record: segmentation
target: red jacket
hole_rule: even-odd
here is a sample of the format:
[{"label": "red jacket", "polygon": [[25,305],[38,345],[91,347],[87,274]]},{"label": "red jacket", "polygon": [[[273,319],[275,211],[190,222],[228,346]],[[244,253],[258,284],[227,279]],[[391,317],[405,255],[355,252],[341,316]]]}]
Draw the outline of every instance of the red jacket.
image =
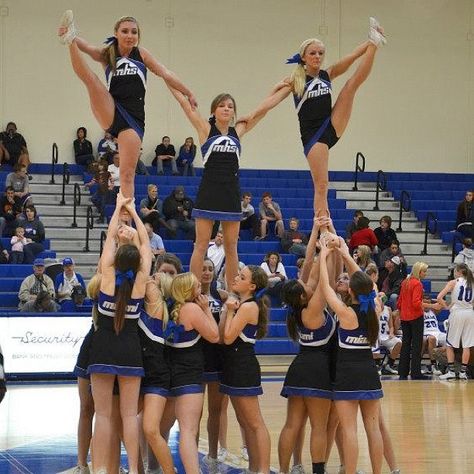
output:
[{"label": "red jacket", "polygon": [[374,232],[371,228],[366,228],[353,232],[349,245],[351,250],[356,248],[360,245],[365,245],[369,246],[372,250],[378,244],[378,240]]},{"label": "red jacket", "polygon": [[422,303],[423,299],[423,287],[421,282],[418,278],[410,277],[404,280],[401,286],[400,294],[397,303],[397,307],[400,311],[400,319],[404,321],[409,321],[417,319],[424,316]]}]

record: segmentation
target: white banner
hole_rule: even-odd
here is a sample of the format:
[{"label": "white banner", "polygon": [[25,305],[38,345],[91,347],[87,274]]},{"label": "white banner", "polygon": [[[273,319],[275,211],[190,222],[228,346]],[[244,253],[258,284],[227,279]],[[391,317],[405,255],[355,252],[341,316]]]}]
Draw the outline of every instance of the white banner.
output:
[{"label": "white banner", "polygon": [[91,315],[74,317],[50,316],[11,317],[0,315],[0,343],[4,353],[5,373],[38,373],[61,372],[72,372],[74,368],[79,351],[84,338],[91,326]]}]

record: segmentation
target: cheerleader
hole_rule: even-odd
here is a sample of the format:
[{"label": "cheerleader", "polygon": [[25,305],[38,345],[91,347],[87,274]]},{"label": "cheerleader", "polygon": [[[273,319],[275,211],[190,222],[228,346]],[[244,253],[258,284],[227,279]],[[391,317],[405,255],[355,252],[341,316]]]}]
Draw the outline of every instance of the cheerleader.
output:
[{"label": "cheerleader", "polygon": [[454,362],[455,358],[454,349],[462,346],[462,362],[461,369],[458,376],[460,380],[468,380],[466,371],[470,356],[470,350],[474,345],[474,329],[473,286],[474,278],[472,272],[466,264],[458,264],[455,268],[454,273],[455,279],[450,281],[438,295],[436,300],[445,307],[448,307],[444,299],[447,294],[451,293],[451,301],[446,340],[447,346],[446,351],[448,362],[448,371],[444,374],[439,376],[440,380],[452,380],[456,378],[454,367]]},{"label": "cheerleader", "polygon": [[250,265],[244,267],[235,278],[231,289],[239,296],[239,300],[232,298],[227,299],[222,311],[219,325],[223,341],[225,345],[223,352],[223,370],[220,389],[222,393],[229,395],[239,423],[243,429],[249,457],[249,470],[253,472],[266,473],[270,472],[270,437],[260,410],[258,395],[262,394],[260,366],[256,357],[254,347],[256,340],[263,337],[266,331],[268,316],[267,298],[263,296],[269,278],[260,267]]},{"label": "cheerleader", "polygon": [[[144,48],[138,46],[140,39],[140,28],[136,19],[130,16],[119,18],[114,27],[114,35],[108,38],[103,47],[95,47],[77,35],[72,10],[67,10],[63,15],[58,32],[61,43],[69,46],[70,59],[75,73],[87,88],[92,110],[101,128],[117,138],[121,156],[120,171],[121,193],[127,197],[133,197],[135,170],[138,160],[144,133],[145,123],[144,101],[146,88],[146,78],[148,69],[161,78],[168,84],[183,93],[188,99],[192,107],[197,105],[192,94],[173,73],[160,63]],[[106,76],[107,88],[86,63],[83,52],[103,66]]]},{"label": "cheerleader", "polygon": [[[123,427],[123,438],[128,457],[130,474],[138,473],[138,430],[137,415],[140,380],[144,374],[137,322],[141,310],[152,259],[147,232],[130,199],[125,199],[120,193],[117,197],[116,210],[111,220],[101,259],[102,275],[98,304],[97,331],[93,334],[90,354],[88,372],[91,376],[92,393],[96,412],[96,417],[93,442],[93,466],[96,473],[106,469],[110,447],[106,440],[111,440],[112,422],[111,416],[112,410],[113,386],[117,378],[120,391],[120,411]],[[121,245],[116,252],[115,243],[120,209],[124,206],[128,209],[135,223],[140,241],[140,248],[130,245]]]},{"label": "cheerleader", "polygon": [[328,274],[327,257],[332,250],[327,247],[324,241],[321,241],[320,266],[320,281],[326,301],[337,316],[339,323],[337,330],[338,345],[334,391],[335,404],[343,436],[343,446],[345,469],[348,474],[356,472],[358,453],[357,428],[357,414],[360,407],[369,444],[369,450],[373,474],[380,474],[383,460],[383,444],[380,428],[380,405],[379,400],[383,395],[380,381],[372,355],[371,347],[378,339],[379,323],[375,308],[376,293],[373,289],[373,282],[365,272],[355,271],[355,263],[351,257],[346,246],[342,245],[337,248],[350,272],[349,291],[352,301],[349,306],[343,303],[331,287]]},{"label": "cheerleader", "polygon": [[201,286],[194,274],[189,272],[175,276],[172,284],[171,293],[175,302],[171,314],[171,320],[164,337],[168,336],[166,344],[170,347],[169,356],[171,372],[171,381],[170,394],[176,398],[175,407],[175,412],[180,428],[180,435],[179,452],[186,473],[193,474],[199,474],[199,468],[197,438],[203,405],[204,359],[202,348],[202,337],[211,343],[217,343],[219,339],[218,327],[210,309],[208,298],[201,294]]}]

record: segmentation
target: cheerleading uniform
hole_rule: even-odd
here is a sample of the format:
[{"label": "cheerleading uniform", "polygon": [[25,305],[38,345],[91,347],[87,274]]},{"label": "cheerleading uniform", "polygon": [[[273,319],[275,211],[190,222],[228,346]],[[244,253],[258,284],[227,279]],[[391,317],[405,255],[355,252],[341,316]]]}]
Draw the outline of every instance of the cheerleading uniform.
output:
[{"label": "cheerleading uniform", "polygon": [[367,324],[367,314],[360,311],[360,305],[351,305],[357,316],[358,322],[358,328],[349,330],[344,329],[339,325],[337,329],[338,345],[336,368],[336,376],[334,386],[334,400],[365,400],[378,399],[383,397],[383,393],[376,365],[373,359],[371,347],[368,339]]},{"label": "cheerleading uniform", "polygon": [[322,326],[317,329],[309,329],[304,326],[298,326],[298,340],[300,348],[300,352],[293,361],[288,370],[281,393],[283,397],[299,396],[306,397],[314,397],[328,399],[332,399],[331,360],[332,350],[336,326],[336,322],[329,312],[325,309],[324,314],[325,318]]},{"label": "cheerleading uniform", "polygon": [[[203,345],[204,363],[204,382],[214,382],[219,380],[222,373],[222,368],[223,364],[222,359],[222,353],[223,345],[218,343],[210,343],[209,341],[203,340],[202,345]],[[220,314],[222,306],[221,301],[219,301],[212,296],[208,295],[211,312],[217,324],[219,324]]]},{"label": "cheerleading uniform", "polygon": [[115,296],[104,294],[101,290],[99,294],[97,328],[92,337],[89,362],[87,373],[100,373],[127,376],[144,376],[142,356],[137,322],[141,312],[144,298],[131,298],[126,307],[123,329],[117,335],[114,328],[115,307],[116,309]]},{"label": "cheerleading uniform", "polygon": [[207,140],[201,147],[204,169],[192,214],[193,218],[224,221],[240,221],[242,216],[239,177],[239,163],[241,148],[240,141],[234,128],[230,127],[227,135],[223,135],[213,123]]},{"label": "cheerleading uniform", "polygon": [[73,371],[74,375],[81,378],[89,379],[90,377],[87,372],[88,367],[89,363],[90,350],[93,336],[95,329],[92,323],[90,330],[85,336],[80,348],[75,367]]},{"label": "cheerleading uniform", "polygon": [[114,119],[112,124],[107,131],[115,137],[122,131],[130,128],[136,131],[142,141],[143,139],[145,124],[145,113],[144,108],[145,102],[146,82],[147,70],[138,47],[134,47],[128,56],[120,57],[119,55],[116,59],[116,69],[114,72],[111,67],[107,66],[105,72],[108,90],[115,102],[115,110]]},{"label": "cheerleading uniform", "polygon": [[331,114],[332,110],[331,97],[331,82],[328,73],[324,70],[320,70],[318,77],[306,76],[306,83],[301,98],[294,94],[294,100],[300,126],[300,132],[305,154],[307,157],[314,144],[318,142],[326,144],[330,148],[336,144],[339,138],[331,122]]}]

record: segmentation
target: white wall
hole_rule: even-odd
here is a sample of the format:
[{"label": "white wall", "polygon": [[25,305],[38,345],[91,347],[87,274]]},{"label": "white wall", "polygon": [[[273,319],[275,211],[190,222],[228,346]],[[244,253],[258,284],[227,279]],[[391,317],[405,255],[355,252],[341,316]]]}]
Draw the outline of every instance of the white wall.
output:
[{"label": "white wall", "polygon": [[[142,44],[183,79],[196,94],[203,114],[207,114],[212,97],[223,90],[235,95],[240,113],[245,113],[257,105],[274,83],[291,72],[291,67],[284,65],[284,59],[296,52],[301,41],[308,37],[319,36],[327,45],[327,66],[349,52],[367,36],[368,15],[378,16],[386,31],[390,43],[379,52],[371,75],[358,94],[350,124],[344,136],[331,152],[330,168],[336,170],[352,169],[355,153],[362,150],[371,170],[474,172],[474,4],[472,0],[198,0],[0,0],[1,5],[8,7],[8,16],[0,17],[0,124],[3,128],[9,120],[15,121],[27,140],[34,162],[49,161],[52,141],[59,143],[61,161],[73,161],[72,144],[77,126],[85,125],[94,145],[102,134],[91,113],[85,88],[75,76],[70,66],[67,50],[56,39],[57,22],[65,8],[73,8],[81,35],[97,45],[110,33],[117,17],[129,14],[136,16],[142,27]],[[306,169],[292,100],[288,99],[269,115],[244,141],[242,167]],[[144,143],[145,157],[150,158],[154,148],[164,134],[169,134],[176,146],[193,132],[160,79],[150,76],[148,81],[146,133]],[[351,72],[334,83],[337,94]],[[174,27],[165,27],[165,17],[173,18]],[[102,77],[100,66],[94,63],[93,68]]]}]

